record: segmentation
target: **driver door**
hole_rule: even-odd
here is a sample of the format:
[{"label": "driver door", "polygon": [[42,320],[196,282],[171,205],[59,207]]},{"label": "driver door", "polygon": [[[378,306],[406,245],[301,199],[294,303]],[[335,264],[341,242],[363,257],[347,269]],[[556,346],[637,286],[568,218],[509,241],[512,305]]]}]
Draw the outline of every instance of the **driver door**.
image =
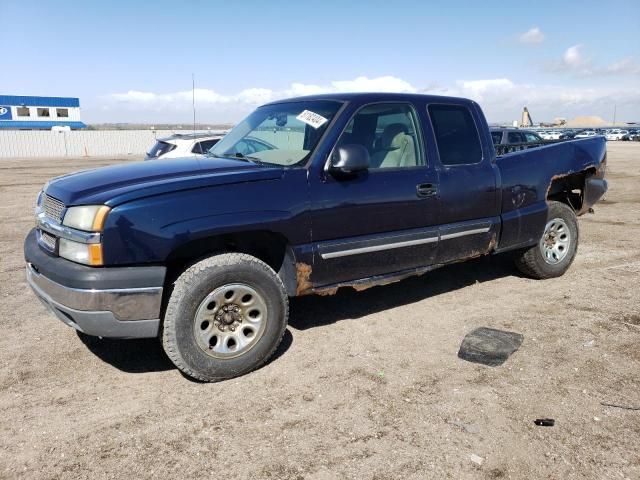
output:
[{"label": "driver door", "polygon": [[431,264],[434,260],[438,243],[437,220],[438,216],[437,173],[426,161],[419,118],[413,105],[409,103],[378,103],[363,106],[352,117],[335,146],[357,144],[363,146],[369,154],[370,166],[368,170],[348,178],[340,178],[324,172],[318,177],[310,178],[314,264],[311,279],[315,287],[323,286],[406,270]]}]

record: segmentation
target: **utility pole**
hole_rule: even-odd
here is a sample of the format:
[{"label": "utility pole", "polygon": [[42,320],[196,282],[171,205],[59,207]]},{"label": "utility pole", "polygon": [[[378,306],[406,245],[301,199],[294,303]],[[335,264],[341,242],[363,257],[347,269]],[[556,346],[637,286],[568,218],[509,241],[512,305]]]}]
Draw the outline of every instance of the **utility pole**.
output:
[{"label": "utility pole", "polygon": [[193,72],[192,75],[192,99],[193,119],[193,131],[195,137],[196,127],[196,121],[195,100],[195,76]]},{"label": "utility pole", "polygon": [[618,105],[614,104],[613,122],[613,124],[614,128],[615,127],[616,119],[616,112],[617,106]]}]

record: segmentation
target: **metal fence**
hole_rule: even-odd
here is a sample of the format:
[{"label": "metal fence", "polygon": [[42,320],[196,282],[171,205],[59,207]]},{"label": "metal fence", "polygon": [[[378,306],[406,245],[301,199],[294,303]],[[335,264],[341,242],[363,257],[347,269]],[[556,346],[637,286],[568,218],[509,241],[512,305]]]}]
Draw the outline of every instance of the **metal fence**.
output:
[{"label": "metal fence", "polygon": [[131,130],[124,130],[108,131],[104,130],[86,131],[64,131],[60,132],[31,130],[21,131],[0,131],[0,158],[19,157],[63,157],[143,155],[155,141],[156,137],[172,135],[173,131]]},{"label": "metal fence", "polygon": [[[40,131],[36,130],[26,131],[0,131],[0,158],[7,158],[38,157],[43,158],[142,155],[152,146],[157,137],[168,136],[177,132],[166,130],[120,130],[110,131],[104,130],[86,131]],[[280,148],[294,148],[289,145],[302,145],[304,133],[290,130],[286,135],[272,130],[255,132],[255,136],[273,144]],[[552,140],[541,143],[527,143],[495,146],[497,155],[504,155],[508,153],[558,142]],[[185,131],[181,133],[191,133]]]}]

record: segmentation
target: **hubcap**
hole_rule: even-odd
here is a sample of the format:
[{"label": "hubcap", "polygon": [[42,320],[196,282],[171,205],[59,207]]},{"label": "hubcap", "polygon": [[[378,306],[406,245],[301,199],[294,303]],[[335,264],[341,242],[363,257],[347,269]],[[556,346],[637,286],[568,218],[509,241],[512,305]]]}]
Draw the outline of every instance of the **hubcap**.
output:
[{"label": "hubcap", "polygon": [[199,306],[194,319],[194,336],[199,347],[210,356],[217,358],[231,358],[244,354],[255,345],[263,333],[267,319],[267,309],[265,300],[255,289],[248,285],[239,283],[222,285],[206,296]]},{"label": "hubcap", "polygon": [[570,231],[565,221],[560,218],[556,218],[549,221],[546,226],[543,236],[540,242],[539,247],[543,257],[548,264],[554,265],[559,263],[567,256],[571,242]]}]

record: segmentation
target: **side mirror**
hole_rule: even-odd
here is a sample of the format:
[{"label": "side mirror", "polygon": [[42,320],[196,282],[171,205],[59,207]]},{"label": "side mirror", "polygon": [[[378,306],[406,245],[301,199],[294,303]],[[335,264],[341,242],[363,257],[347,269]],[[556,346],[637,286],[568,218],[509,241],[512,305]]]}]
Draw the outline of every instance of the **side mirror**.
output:
[{"label": "side mirror", "polygon": [[364,146],[357,144],[346,144],[335,149],[330,160],[329,171],[331,174],[338,175],[350,176],[366,170],[370,167],[370,159],[368,151]]}]

